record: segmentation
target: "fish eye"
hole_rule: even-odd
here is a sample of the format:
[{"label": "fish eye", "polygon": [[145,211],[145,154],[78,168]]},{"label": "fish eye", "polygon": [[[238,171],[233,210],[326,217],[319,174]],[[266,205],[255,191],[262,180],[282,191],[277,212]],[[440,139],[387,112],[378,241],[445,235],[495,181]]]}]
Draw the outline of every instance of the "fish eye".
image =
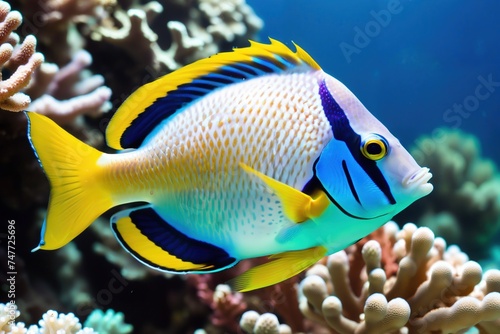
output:
[{"label": "fish eye", "polygon": [[363,155],[364,156],[369,159],[375,161],[379,160],[386,156],[388,152],[388,147],[387,140],[383,137],[379,135],[372,134],[363,140],[360,148]]}]

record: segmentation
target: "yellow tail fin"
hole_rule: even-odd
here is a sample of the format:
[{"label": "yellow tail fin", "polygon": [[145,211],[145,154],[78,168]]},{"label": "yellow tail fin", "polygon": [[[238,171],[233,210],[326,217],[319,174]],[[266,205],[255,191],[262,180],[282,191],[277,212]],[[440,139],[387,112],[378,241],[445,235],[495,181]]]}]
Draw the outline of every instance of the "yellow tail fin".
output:
[{"label": "yellow tail fin", "polygon": [[100,215],[113,206],[110,194],[100,183],[102,168],[97,165],[97,161],[103,153],[82,142],[68,133],[47,117],[31,112],[26,112],[29,121],[28,136],[32,146],[50,182],[51,190],[47,215],[42,229],[40,245],[35,249],[50,250],[60,248],[69,242],[82,232]]}]

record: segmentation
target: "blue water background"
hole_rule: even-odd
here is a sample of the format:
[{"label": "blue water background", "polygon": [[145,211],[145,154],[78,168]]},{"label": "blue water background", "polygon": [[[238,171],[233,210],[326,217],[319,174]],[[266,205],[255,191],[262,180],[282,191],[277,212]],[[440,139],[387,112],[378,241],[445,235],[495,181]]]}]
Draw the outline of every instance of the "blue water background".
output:
[{"label": "blue water background", "polygon": [[[425,133],[430,134],[435,128],[445,126],[457,127],[480,137],[484,155],[500,163],[500,37],[500,1],[463,1],[440,0],[436,1],[298,0],[247,0],[266,25],[258,37],[264,41],[269,37],[278,39],[289,45],[293,41],[309,52],[325,71],[334,76],[350,88],[371,112],[379,118],[408,148],[418,136]],[[478,77],[498,83],[488,91],[483,87],[476,91],[482,80]],[[455,105],[465,104],[461,114],[453,110]],[[363,32],[367,38],[363,39],[359,31]]]}]

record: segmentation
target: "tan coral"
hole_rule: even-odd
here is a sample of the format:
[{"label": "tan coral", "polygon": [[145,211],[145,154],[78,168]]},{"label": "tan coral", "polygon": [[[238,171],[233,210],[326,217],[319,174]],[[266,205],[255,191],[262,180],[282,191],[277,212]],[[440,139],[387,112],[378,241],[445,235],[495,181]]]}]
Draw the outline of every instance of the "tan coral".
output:
[{"label": "tan coral", "polygon": [[364,313],[364,321],[359,324],[355,321],[345,318],[342,314],[342,305],[340,300],[334,296],[329,296],[323,301],[321,310],[328,325],[340,333],[361,333],[366,334],[389,333],[399,329],[405,325],[409,318],[410,314],[410,309],[407,303],[401,298],[392,299],[389,303],[383,294],[377,293],[369,296],[365,302]]},{"label": "tan coral", "polygon": [[250,36],[262,28],[263,24],[261,20],[256,16],[251,8],[246,4],[244,0],[199,0],[199,9],[202,14],[209,23],[205,30],[216,40],[222,40],[226,42],[231,42],[240,36]]},{"label": "tan coral", "polygon": [[[471,327],[483,322],[489,322],[500,319],[500,293],[493,292],[488,294],[481,300],[471,297],[465,297],[460,299],[450,307],[442,307],[431,311],[422,317],[414,319],[410,322],[410,333],[431,333],[437,331],[441,333],[457,333],[463,330]],[[500,329],[496,326],[495,333],[497,333]]]},{"label": "tan coral", "polygon": [[[122,9],[118,9],[114,12],[114,16],[121,26],[117,27],[97,26],[91,34],[93,40],[109,43],[124,49],[141,67],[151,66],[155,71],[164,72],[170,72],[182,66],[189,57],[194,58],[201,58],[216,52],[218,49],[206,48],[205,44],[199,39],[190,37],[183,23],[175,21],[168,22],[167,29],[170,33],[172,41],[170,48],[166,49],[162,49],[158,43],[159,36],[150,27],[151,22],[154,17],[163,11],[163,6],[155,0],[137,8],[132,8],[127,11]],[[195,57],[192,55],[198,53]],[[199,53],[201,49],[203,53]]]},{"label": "tan coral", "polygon": [[[112,14],[113,20],[106,20],[107,24],[95,25],[89,27],[91,39],[112,44],[124,50],[135,62],[139,68],[151,67],[155,71],[163,73],[172,71],[186,64],[213,54],[217,53],[223,43],[230,43],[236,45],[241,42],[247,43],[262,26],[262,21],[255,15],[250,7],[242,0],[206,1],[202,0],[197,2],[194,6],[188,2],[178,2],[171,0],[178,7],[186,7],[182,9],[190,14],[183,20],[174,20],[167,23],[167,28],[160,31],[152,29],[152,22],[154,18],[165,10],[171,10],[169,3],[152,1],[142,5],[134,4],[130,9],[116,8]],[[171,41],[168,48],[160,47],[159,39]],[[165,36],[166,32],[170,36]]]},{"label": "tan coral", "polygon": [[[393,234],[393,250],[401,255],[397,259],[400,268],[395,276],[387,277],[384,270],[378,265],[382,256],[381,249],[375,240],[365,243],[362,253],[363,257],[352,257],[353,248],[329,256],[327,266],[329,274],[325,279],[324,271],[318,270],[317,264],[313,270],[323,275],[308,275],[301,283],[301,293],[300,308],[305,317],[333,329],[337,333],[344,334],[425,333],[458,333],[475,325],[483,333],[497,333],[500,329],[500,271],[496,270],[489,271],[483,275],[481,267],[475,262],[471,260],[455,246],[447,247],[443,239],[434,237],[433,233],[427,228],[417,228],[412,224],[405,225],[401,231],[394,231],[392,223],[384,232]],[[359,282],[353,282],[348,279],[350,270],[359,267],[358,261],[363,261],[365,274],[358,272]],[[359,294],[354,293],[353,287],[361,284],[363,288]]]},{"label": "tan coral", "polygon": [[211,319],[212,324],[218,327],[223,328],[231,332],[236,331],[236,326],[234,326],[234,319],[236,319],[247,309],[247,305],[245,301],[242,293],[237,292],[233,292],[229,286],[224,284],[218,284],[213,293],[211,305],[213,312]]},{"label": "tan coral", "polygon": [[7,78],[3,78],[0,72],[0,108],[9,111],[20,111],[26,109],[31,101],[28,95],[21,92],[29,83],[34,72],[42,63],[44,59],[43,55],[35,52],[36,44],[36,39],[33,35],[28,35],[21,45],[17,45],[19,38],[14,32],[22,22],[22,17],[18,11],[11,11],[10,5],[4,1],[0,1],[0,71],[4,68],[8,69],[13,73]]},{"label": "tan coral", "polygon": [[84,1],[74,0],[46,0],[42,1],[39,1],[39,6],[43,9],[43,13],[40,18],[44,24],[50,24],[59,23],[62,21],[68,21],[75,17],[82,16],[93,16],[98,8],[105,6],[111,6],[116,5],[116,0],[88,0]]}]

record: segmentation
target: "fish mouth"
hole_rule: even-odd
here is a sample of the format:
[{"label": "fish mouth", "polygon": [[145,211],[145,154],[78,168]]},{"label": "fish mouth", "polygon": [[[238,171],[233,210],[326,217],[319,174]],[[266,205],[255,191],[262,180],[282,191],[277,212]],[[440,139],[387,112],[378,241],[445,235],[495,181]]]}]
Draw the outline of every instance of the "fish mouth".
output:
[{"label": "fish mouth", "polygon": [[419,197],[425,196],[430,193],[433,189],[433,185],[427,182],[432,178],[432,175],[427,167],[424,167],[419,170],[406,178],[403,182],[404,187],[413,192],[416,192]]}]

